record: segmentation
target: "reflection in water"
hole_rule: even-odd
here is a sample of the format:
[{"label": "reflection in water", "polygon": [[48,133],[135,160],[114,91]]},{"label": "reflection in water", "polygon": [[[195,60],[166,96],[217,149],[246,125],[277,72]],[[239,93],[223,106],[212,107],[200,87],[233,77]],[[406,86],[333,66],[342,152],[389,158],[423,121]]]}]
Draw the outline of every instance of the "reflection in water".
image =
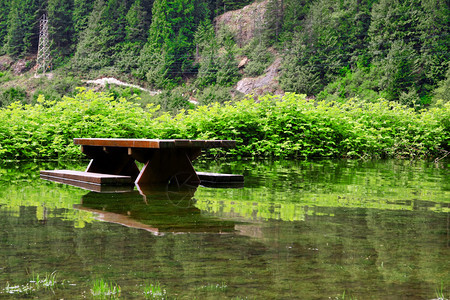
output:
[{"label": "reflection in water", "polygon": [[220,220],[214,217],[202,215],[200,210],[195,206],[193,197],[197,188],[185,186],[174,190],[167,186],[148,186],[146,187],[139,187],[138,191],[118,193],[104,193],[90,192],[82,197],[80,205],[74,205],[74,208],[95,213],[98,220],[119,224],[124,226],[146,230],[156,235],[161,235],[168,232],[177,233],[202,232],[220,233],[233,232],[236,222]]},{"label": "reflection in water", "polygon": [[[35,167],[36,163],[24,166],[13,164],[0,170],[0,298],[71,299],[89,298],[93,281],[100,278],[120,285],[122,299],[143,299],[143,287],[158,282],[167,292],[167,298],[188,299],[343,299],[414,299],[435,299],[441,287],[445,298],[450,296],[450,271],[448,264],[450,253],[450,161],[437,165],[425,162],[387,161],[326,161],[302,162],[241,162],[228,165],[222,162],[208,162],[195,168],[210,172],[245,174],[245,186],[240,189],[213,189],[200,186],[183,194],[176,190],[138,190],[119,194],[88,192],[81,189],[38,179],[39,169],[76,169],[78,166],[55,166]],[[26,295],[4,293],[6,284],[26,286],[32,274],[49,274],[55,271],[65,286],[52,290],[43,290]],[[110,222],[97,222],[92,218],[100,216]],[[160,234],[180,231],[187,234]]]}]

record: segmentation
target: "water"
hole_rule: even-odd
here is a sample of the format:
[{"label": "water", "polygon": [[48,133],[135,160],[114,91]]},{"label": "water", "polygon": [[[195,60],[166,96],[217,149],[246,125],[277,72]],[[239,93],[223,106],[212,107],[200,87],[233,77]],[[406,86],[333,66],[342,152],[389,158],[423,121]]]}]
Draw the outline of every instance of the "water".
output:
[{"label": "water", "polygon": [[[196,169],[202,171],[245,174],[244,188],[213,188],[201,187],[179,191],[164,188],[140,193],[136,190],[124,193],[98,193],[39,179],[39,170],[63,168],[82,170],[87,163],[4,163],[0,170],[0,298],[16,298],[65,299],[92,298],[91,290],[98,279],[120,286],[120,299],[142,299],[149,286],[159,284],[164,298],[175,299],[434,299],[440,296],[450,297],[450,161],[438,165],[422,161],[325,161],[307,162],[196,162]],[[55,271],[57,283],[52,287],[35,287],[36,276],[49,277]]]}]

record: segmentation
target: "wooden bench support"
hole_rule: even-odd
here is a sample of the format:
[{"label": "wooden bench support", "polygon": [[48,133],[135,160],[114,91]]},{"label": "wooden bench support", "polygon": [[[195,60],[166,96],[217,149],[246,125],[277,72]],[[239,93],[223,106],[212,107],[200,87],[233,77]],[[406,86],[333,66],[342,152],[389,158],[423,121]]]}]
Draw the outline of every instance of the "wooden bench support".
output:
[{"label": "wooden bench support", "polygon": [[170,149],[163,152],[159,150],[155,150],[155,152],[151,159],[145,165],[135,182],[140,185],[149,184],[167,184],[171,181],[177,181],[174,183],[180,186],[185,184],[198,185],[200,181],[193,167],[188,153],[181,149]]}]

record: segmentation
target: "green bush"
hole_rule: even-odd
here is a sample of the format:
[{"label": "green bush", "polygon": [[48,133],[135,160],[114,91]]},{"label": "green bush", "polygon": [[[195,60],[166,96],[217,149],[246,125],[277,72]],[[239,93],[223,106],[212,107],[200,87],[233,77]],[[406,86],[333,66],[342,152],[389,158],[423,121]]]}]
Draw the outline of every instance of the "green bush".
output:
[{"label": "green bush", "polygon": [[4,89],[0,89],[0,107],[5,107],[12,103],[17,101],[24,102],[26,101],[27,95],[26,91],[23,88],[19,87],[9,87],[11,88]]},{"label": "green bush", "polygon": [[40,96],[36,105],[14,103],[0,110],[0,158],[5,159],[59,158],[82,157],[81,152],[73,143],[73,137],[134,138],[232,139],[237,141],[237,147],[223,152],[219,150],[211,153],[242,156],[307,158],[314,157],[356,157],[375,158],[392,157],[413,158],[417,157],[428,158],[442,156],[445,151],[450,151],[450,104],[441,102],[431,109],[418,111],[396,103],[383,100],[373,103],[352,99],[344,103],[306,100],[304,95],[290,94],[283,96],[263,96],[256,102],[251,98],[224,104],[216,103],[187,110],[181,110],[174,117],[167,113],[158,113],[152,104],[145,110],[138,104],[122,98],[116,99],[111,95],[82,90],[73,97],[65,97],[60,101],[49,101]]},{"label": "green bush", "polygon": [[231,93],[230,95],[231,88],[227,87],[216,86],[212,85],[214,86],[209,86],[207,87],[203,90],[197,93],[197,98],[198,102],[202,105],[206,105],[218,102],[219,103],[224,103],[231,100],[232,98]]}]

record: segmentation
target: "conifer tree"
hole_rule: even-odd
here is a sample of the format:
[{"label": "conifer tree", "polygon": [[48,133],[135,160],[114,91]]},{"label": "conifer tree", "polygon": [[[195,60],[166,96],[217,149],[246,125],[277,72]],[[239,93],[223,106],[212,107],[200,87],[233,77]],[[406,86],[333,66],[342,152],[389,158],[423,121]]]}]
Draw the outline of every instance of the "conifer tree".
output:
[{"label": "conifer tree", "polygon": [[108,56],[106,42],[106,38],[110,30],[103,22],[103,16],[106,9],[106,4],[104,0],[96,0],[92,11],[89,17],[88,26],[82,33],[73,59],[73,66],[81,70],[98,69],[110,65],[111,61],[111,57]]},{"label": "conifer tree", "polygon": [[450,66],[448,62],[450,61],[450,6],[445,1],[431,0],[421,1],[424,13],[419,22],[419,28],[421,44],[420,52],[421,56],[422,76],[420,84],[422,87],[422,93],[426,93],[432,90],[435,85],[441,80],[445,79],[447,74],[447,79],[450,70]]},{"label": "conifer tree", "polygon": [[198,55],[199,55],[198,59],[200,67],[199,68],[196,83],[199,87],[202,87],[216,83],[217,76],[217,72],[219,67],[217,58],[218,54],[218,45],[217,40],[215,34],[214,28],[210,20],[207,18],[199,25],[195,34],[195,43],[197,47]]},{"label": "conifer tree", "polygon": [[86,29],[87,27],[89,16],[92,11],[94,4],[94,0],[73,0],[73,6],[72,19],[74,35],[74,40],[77,42],[82,31]]},{"label": "conifer tree", "polygon": [[195,22],[194,1],[184,0],[155,0],[152,12],[152,22],[150,26],[148,40],[141,52],[140,67],[140,75],[145,76],[150,84],[159,87],[163,87],[163,85],[172,84],[180,80],[183,75],[192,73],[192,53],[194,49],[193,39],[196,26]]},{"label": "conifer tree", "polygon": [[72,0],[48,0],[48,4],[47,8],[49,23],[49,36],[52,42],[52,49],[53,53],[52,57],[55,59],[59,56],[64,56],[69,54],[72,52],[73,42],[73,38],[74,30],[73,32],[72,14],[73,4]]},{"label": "conifer tree", "polygon": [[127,11],[131,2],[124,0],[97,0],[89,18],[88,26],[83,32],[74,57],[74,65],[84,70],[91,69],[101,69],[101,68],[114,65],[114,61],[116,54],[120,48],[120,44],[125,41],[125,36],[126,16],[123,12]]},{"label": "conifer tree", "polygon": [[[7,34],[8,15],[10,10],[10,0],[0,0],[0,45],[4,45],[4,40]],[[0,47],[0,54],[5,50]]]},{"label": "conifer tree", "polygon": [[116,55],[116,64],[119,69],[124,72],[131,72],[138,67],[138,63],[135,57],[138,57],[146,41],[149,27],[150,26],[151,18],[148,14],[148,9],[145,8],[154,1],[136,0],[129,9],[125,17],[126,21],[125,30],[125,39],[121,45],[120,50]]},{"label": "conifer tree", "polygon": [[267,5],[266,10],[264,17],[265,24],[264,25],[264,39],[266,44],[271,45],[277,42],[281,34],[283,25],[284,11],[283,7],[284,5],[283,0],[270,0]]},{"label": "conifer tree", "polygon": [[5,41],[5,49],[8,54],[16,57],[28,53],[30,53],[37,50],[38,39],[39,35],[38,33],[39,27],[38,20],[40,16],[42,1],[36,0],[13,0],[10,5],[10,13],[8,14],[7,29],[7,33]]},{"label": "conifer tree", "polygon": [[223,44],[226,53],[219,58],[219,65],[217,73],[217,83],[222,86],[232,86],[238,81],[239,77],[237,62],[236,63],[234,48],[235,44],[231,37],[227,36],[224,41]]}]

